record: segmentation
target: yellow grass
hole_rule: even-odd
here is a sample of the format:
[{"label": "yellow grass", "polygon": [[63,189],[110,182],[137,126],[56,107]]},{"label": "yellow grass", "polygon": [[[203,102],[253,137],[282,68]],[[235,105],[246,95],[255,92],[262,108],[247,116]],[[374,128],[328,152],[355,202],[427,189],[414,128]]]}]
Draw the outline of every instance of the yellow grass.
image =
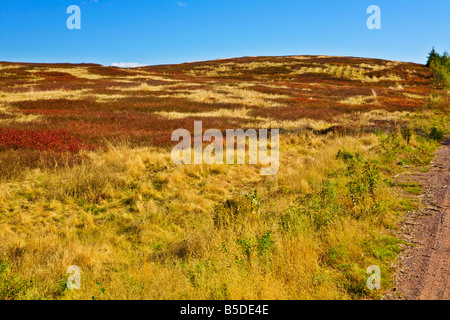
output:
[{"label": "yellow grass", "polygon": [[[89,154],[90,160],[71,168],[29,170],[22,180],[0,185],[0,202],[11,209],[0,217],[0,252],[14,258],[16,270],[24,277],[31,276],[39,283],[28,294],[29,298],[44,297],[87,299],[98,295],[97,281],[105,288],[107,294],[99,297],[105,299],[178,299],[183,298],[202,299],[218,298],[241,299],[334,299],[349,298],[335,282],[335,271],[321,264],[323,245],[320,239],[303,232],[289,239],[279,231],[276,222],[242,220],[241,231],[215,228],[211,220],[214,205],[236,193],[249,192],[256,183],[259,195],[269,200],[262,205],[262,210],[279,216],[292,205],[295,194],[308,192],[325,178],[330,169],[340,165],[335,157],[338,149],[366,152],[378,142],[368,134],[363,144],[363,139],[350,137],[333,138],[292,135],[283,138],[280,171],[277,176],[261,177],[257,166],[219,165],[173,165],[168,151],[154,148],[131,149],[126,147],[112,147],[105,153],[93,152]],[[220,251],[224,244],[228,251],[240,256],[240,248],[236,241],[242,237],[262,234],[269,229],[275,230],[276,251],[269,265],[255,256],[250,257],[251,263],[245,267],[233,262],[232,256]],[[356,253],[362,250],[355,245],[365,236],[364,229],[369,227],[362,222],[357,224],[344,219],[338,232],[327,235],[330,246],[344,242]],[[69,291],[60,296],[57,292],[57,284],[65,279],[65,272],[68,265],[78,265],[82,270],[82,290]],[[87,204],[80,204],[79,199],[84,199]],[[94,207],[88,203],[98,203]]]},{"label": "yellow grass", "polygon": [[163,111],[153,113],[168,119],[181,119],[194,116],[203,118],[206,117],[234,117],[242,119],[256,119],[249,115],[250,109],[243,108],[238,110],[223,109],[219,109],[214,111],[206,112],[194,113],[184,112],[186,113],[180,112],[167,112]]},{"label": "yellow grass", "polygon": [[87,89],[79,90],[57,90],[39,91],[35,91],[32,87],[29,91],[21,92],[0,92],[0,96],[2,96],[3,102],[8,103],[23,101],[33,101],[45,99],[76,99],[85,94],[91,91]]},{"label": "yellow grass", "polygon": [[74,67],[70,68],[40,68],[33,71],[34,73],[37,72],[43,72],[41,71],[50,72],[58,72],[67,73],[79,78],[85,79],[94,80],[102,79],[104,77],[89,72],[88,68],[80,67]]},{"label": "yellow grass", "polygon": [[342,103],[352,105],[372,104],[378,104],[377,99],[377,95],[375,91],[373,89],[372,91],[373,95],[371,96],[356,96],[350,97],[340,102]]},{"label": "yellow grass", "polygon": [[[189,93],[176,93],[170,96],[172,97],[185,98],[196,102],[213,103],[235,103],[242,104],[246,106],[271,107],[276,107],[284,105],[276,100],[279,99],[285,99],[290,97],[284,95],[268,94],[250,90],[237,88],[233,86],[215,86],[213,90],[200,90],[194,89],[189,91]],[[166,97],[165,94],[159,97]]]},{"label": "yellow grass", "polygon": [[10,116],[10,118],[2,119],[0,119],[0,124],[4,124],[13,121],[18,123],[37,122],[42,120],[42,116],[40,115],[25,114],[19,111],[15,110],[14,111],[9,107],[4,105],[0,105],[0,114],[5,114],[9,116]]}]

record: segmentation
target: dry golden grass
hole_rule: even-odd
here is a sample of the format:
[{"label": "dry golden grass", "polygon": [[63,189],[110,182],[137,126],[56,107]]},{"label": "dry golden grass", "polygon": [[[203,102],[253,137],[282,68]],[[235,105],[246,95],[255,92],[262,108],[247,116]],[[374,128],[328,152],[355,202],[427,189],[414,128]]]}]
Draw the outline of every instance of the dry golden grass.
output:
[{"label": "dry golden grass", "polygon": [[5,119],[0,119],[0,124],[4,124],[13,122],[20,123],[34,123],[38,122],[42,120],[42,116],[38,115],[29,114],[25,114],[16,110],[12,110],[12,108],[4,105],[0,105],[0,114],[6,115],[9,117]]},{"label": "dry golden grass", "polygon": [[[277,176],[261,177],[257,166],[184,165],[173,166],[169,152],[154,148],[131,149],[125,146],[112,147],[106,153],[92,152],[83,164],[54,170],[46,169],[29,170],[22,180],[0,185],[0,202],[8,211],[2,211],[0,223],[0,252],[14,260],[17,273],[24,277],[33,276],[38,284],[26,294],[28,298],[45,297],[76,299],[88,299],[98,295],[98,286],[94,283],[100,282],[107,292],[99,298],[118,299],[220,299],[340,299],[349,297],[335,281],[336,271],[321,262],[325,248],[344,243],[352,255],[363,253],[358,245],[366,236],[365,230],[372,227],[364,222],[356,222],[349,218],[339,222],[339,227],[321,236],[327,238],[326,242],[308,232],[289,236],[281,231],[275,219],[248,220],[245,216],[237,224],[239,229],[216,229],[212,220],[213,207],[220,201],[243,191],[251,192],[255,185],[259,195],[266,200],[260,210],[278,217],[291,207],[296,195],[309,192],[327,178],[330,169],[342,166],[336,158],[337,150],[359,151],[367,154],[379,142],[371,134],[361,137],[328,137],[301,135],[283,136],[280,171]],[[238,243],[242,238],[263,234],[272,229],[276,248],[269,263],[252,252],[247,263]],[[82,269],[82,290],[59,293],[57,284],[65,279],[65,269],[74,263]],[[233,255],[242,256],[242,264],[233,262]]]},{"label": "dry golden grass", "polygon": [[249,115],[250,109],[243,108],[238,110],[223,109],[219,109],[214,111],[206,112],[194,113],[184,112],[167,112],[163,111],[153,113],[168,119],[181,119],[189,117],[197,117],[201,118],[208,117],[234,117],[242,119],[253,119],[258,120],[259,119]]},{"label": "dry golden grass", "polygon": [[411,99],[424,99],[424,97],[420,95],[408,93],[406,92],[404,92],[403,95],[408,98]]},{"label": "dry golden grass", "polygon": [[372,91],[373,95],[371,96],[356,96],[350,97],[340,102],[342,103],[352,105],[374,104],[378,104],[377,99],[377,95],[375,91],[373,89]]},{"label": "dry golden grass", "polygon": [[98,80],[103,78],[105,77],[89,72],[88,68],[84,67],[66,68],[51,68],[45,67],[47,68],[36,68],[33,72],[33,73],[45,71],[46,72],[56,72],[67,73],[72,75],[78,78],[92,80]]},{"label": "dry golden grass", "polygon": [[6,64],[8,65],[0,65],[0,70],[10,69],[19,68],[20,68],[20,65],[10,64]]},{"label": "dry golden grass", "polygon": [[31,87],[29,91],[21,92],[0,92],[3,102],[8,103],[23,101],[32,101],[54,99],[77,99],[86,94],[91,90],[86,89],[78,90],[54,90],[38,91]]},{"label": "dry golden grass", "polygon": [[284,105],[276,101],[278,99],[285,99],[290,97],[278,94],[266,94],[252,90],[236,88],[235,86],[222,86],[216,85],[210,90],[203,90],[193,89],[189,91],[189,93],[175,93],[169,96],[158,96],[161,97],[172,97],[183,98],[198,102],[211,103],[232,103],[241,104],[247,106],[270,107],[276,107]]}]

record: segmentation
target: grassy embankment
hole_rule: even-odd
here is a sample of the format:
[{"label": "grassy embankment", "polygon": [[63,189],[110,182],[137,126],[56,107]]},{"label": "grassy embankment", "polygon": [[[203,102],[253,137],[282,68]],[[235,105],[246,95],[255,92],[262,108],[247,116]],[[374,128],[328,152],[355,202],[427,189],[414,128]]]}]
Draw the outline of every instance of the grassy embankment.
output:
[{"label": "grassy embankment", "polygon": [[[0,188],[0,299],[331,299],[380,298],[383,292],[366,289],[367,267],[374,264],[382,267],[382,289],[390,288],[394,261],[403,244],[394,235],[403,213],[417,209],[420,203],[412,197],[420,187],[413,183],[397,183],[394,178],[398,173],[417,170],[428,164],[448,127],[449,96],[447,91],[432,89],[420,106],[412,110],[382,110],[375,95],[347,97],[343,105],[358,106],[357,111],[348,111],[347,118],[333,119],[299,119],[289,122],[252,115],[253,109],[240,109],[241,120],[259,121],[258,127],[285,127],[281,136],[280,167],[278,175],[264,177],[259,174],[259,166],[239,165],[172,165],[169,149],[163,146],[146,147],[120,142],[110,142],[105,149],[81,148],[82,142],[68,138],[76,152],[66,159],[66,150],[59,150],[56,157],[49,156],[46,150],[14,145],[24,131],[9,139],[10,131],[5,131],[2,159],[4,166]],[[70,265],[78,265],[82,271],[82,290],[67,291],[65,270]],[[238,99],[202,88],[200,92],[177,93],[203,103],[213,95],[217,100]],[[5,94],[11,105],[29,101],[18,93]],[[259,98],[268,103],[264,96],[241,92],[240,103],[245,106],[247,99]],[[27,118],[33,115],[8,106],[7,113]],[[168,119],[180,117],[177,111],[156,110]],[[373,121],[389,122],[389,128],[373,128]],[[295,130],[302,122],[317,129]],[[5,124],[6,130],[13,130],[17,122]],[[34,117],[20,123],[35,123]],[[154,90],[140,87],[137,92]],[[60,147],[60,136],[54,146]],[[219,117],[224,110],[212,114]],[[87,146],[96,141],[85,140]],[[47,141],[44,135],[37,142]],[[39,104],[39,97],[31,103]]]}]

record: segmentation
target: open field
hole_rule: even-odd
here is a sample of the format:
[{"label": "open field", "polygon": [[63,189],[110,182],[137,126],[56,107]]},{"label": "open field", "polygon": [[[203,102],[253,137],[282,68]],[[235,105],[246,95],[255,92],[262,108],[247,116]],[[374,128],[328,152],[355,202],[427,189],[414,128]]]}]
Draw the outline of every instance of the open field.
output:
[{"label": "open field", "polygon": [[[397,254],[410,244],[395,237],[404,214],[416,210],[421,205],[417,197],[421,187],[416,183],[395,180],[400,173],[422,170],[428,164],[448,129],[450,91],[434,88],[430,69],[418,64],[362,58],[315,56],[251,57],[182,64],[124,69],[94,65],[0,63],[0,299],[378,299],[391,287]],[[191,131],[195,120],[203,120],[203,129],[271,128],[280,129],[280,167],[277,176],[260,176],[260,165],[174,165],[171,159],[171,133],[181,127]],[[382,272],[382,290],[368,290],[366,268],[371,265],[379,265]],[[75,264],[82,269],[82,290],[68,290],[66,268]]]}]

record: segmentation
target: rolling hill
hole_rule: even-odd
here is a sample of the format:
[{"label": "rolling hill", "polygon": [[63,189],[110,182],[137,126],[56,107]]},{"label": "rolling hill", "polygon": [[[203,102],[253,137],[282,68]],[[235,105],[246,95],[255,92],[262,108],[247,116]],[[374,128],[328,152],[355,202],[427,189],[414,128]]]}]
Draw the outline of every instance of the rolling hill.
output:
[{"label": "rolling hill", "polygon": [[[0,299],[379,299],[392,287],[397,254],[408,244],[397,233],[403,214],[419,209],[420,185],[412,181],[396,179],[400,174],[426,169],[448,128],[449,112],[449,92],[433,86],[431,69],[419,64],[364,58],[320,56],[289,56],[285,57],[250,57],[127,69],[90,64],[0,63]],[[175,165],[171,160],[171,132],[182,127],[191,131],[196,120],[203,121],[203,129],[280,129],[280,170],[275,176],[260,176],[260,165]],[[82,290],[68,290],[66,269],[74,264],[82,270]],[[382,273],[381,291],[367,288],[367,267],[378,265]]]}]

